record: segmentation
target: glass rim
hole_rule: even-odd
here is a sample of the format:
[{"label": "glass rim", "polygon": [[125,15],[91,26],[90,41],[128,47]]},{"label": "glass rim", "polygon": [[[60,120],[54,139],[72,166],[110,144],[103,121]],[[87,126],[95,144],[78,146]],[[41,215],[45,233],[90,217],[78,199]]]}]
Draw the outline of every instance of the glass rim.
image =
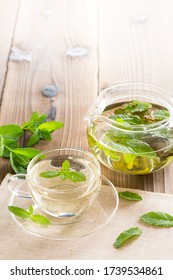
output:
[{"label": "glass rim", "polygon": [[[72,190],[56,190],[43,187],[38,184],[31,179],[29,177],[29,173],[31,172],[32,168],[34,165],[32,167],[33,162],[36,161],[35,165],[38,162],[37,159],[42,156],[48,154],[52,152],[59,151],[68,151],[68,150],[76,152],[80,152],[92,158],[93,161],[97,168],[97,175],[94,176],[94,177],[90,183],[91,184],[96,181],[101,177],[101,169],[100,164],[96,157],[91,153],[83,149],[74,147],[62,147],[60,148],[52,148],[41,152],[32,159],[29,164],[28,164],[26,177],[28,181],[29,181],[34,185],[40,189],[46,191],[44,190],[49,190],[49,192],[56,193],[72,193],[76,191],[76,189]],[[87,182],[83,184],[77,187],[80,191],[81,189],[86,187],[87,183]],[[56,184],[51,186],[52,187],[56,186]],[[97,188],[95,188],[91,191],[93,191]],[[68,183],[69,186],[72,184]]]}]

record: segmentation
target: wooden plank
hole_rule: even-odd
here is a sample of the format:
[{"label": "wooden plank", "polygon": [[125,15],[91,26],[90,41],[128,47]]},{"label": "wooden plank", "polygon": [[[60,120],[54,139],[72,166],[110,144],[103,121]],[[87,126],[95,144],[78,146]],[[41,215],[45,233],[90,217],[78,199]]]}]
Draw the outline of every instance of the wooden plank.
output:
[{"label": "wooden plank", "polygon": [[[155,1],[148,0],[144,1],[133,0],[131,1],[126,0],[108,1],[101,0],[99,10],[99,79],[99,85],[101,89],[108,85],[116,83],[140,81],[157,84],[170,90],[170,97],[173,89],[173,82],[172,78],[173,66],[173,46],[172,31],[173,27],[170,23],[172,19],[172,12],[173,4],[171,0],[165,2],[164,0],[158,0],[156,5]],[[109,176],[115,184],[121,187],[129,187],[138,188],[151,191],[164,192],[172,192],[168,184],[170,180],[171,173],[165,175],[168,180],[164,178],[164,172],[162,171],[146,176],[128,176],[109,171]],[[163,185],[165,181],[166,186]]]},{"label": "wooden plank", "polygon": [[[17,123],[21,124],[28,119],[33,111],[38,111],[41,113],[47,113],[50,108],[50,100],[41,94],[42,89],[46,86],[52,84],[59,88],[58,95],[54,98],[53,105],[57,110],[56,120],[62,121],[65,125],[63,130],[54,133],[53,141],[49,143],[40,143],[38,146],[41,150],[53,147],[66,146],[72,146],[84,148],[88,148],[86,136],[86,122],[84,122],[84,115],[97,95],[97,72],[98,68],[97,61],[97,1],[79,1],[81,0],[67,1],[56,0],[50,1],[30,1],[21,1],[21,2],[8,69],[7,81],[5,89],[0,118],[2,123]],[[10,170],[6,167],[3,175]]]},{"label": "wooden plank", "polygon": [[[12,42],[14,29],[15,28],[15,24],[17,13],[19,0],[1,0],[0,3],[0,63],[1,61],[0,68],[0,100],[1,100],[5,84],[5,80],[7,71],[8,64],[7,66],[9,54]],[[1,125],[1,121],[0,119],[0,123]]]},{"label": "wooden plank", "polygon": [[[9,53],[11,48],[13,37],[15,26],[17,15],[18,10],[19,0],[1,0],[0,3],[0,63],[0,109],[2,112],[2,108],[1,104],[3,97],[5,87],[6,83],[6,79],[8,70],[8,65]],[[2,180],[6,173],[6,168],[9,167],[8,161],[5,159],[2,160],[0,157],[0,181]],[[1,126],[4,122],[0,117],[0,124]],[[7,109],[8,113],[9,115],[9,111]]]}]

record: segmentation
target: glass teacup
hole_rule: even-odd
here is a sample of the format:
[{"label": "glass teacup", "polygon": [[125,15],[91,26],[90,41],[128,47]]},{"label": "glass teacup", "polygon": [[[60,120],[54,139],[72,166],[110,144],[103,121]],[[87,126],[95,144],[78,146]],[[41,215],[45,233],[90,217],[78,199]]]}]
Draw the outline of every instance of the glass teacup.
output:
[{"label": "glass teacup", "polygon": [[[95,156],[88,152],[77,148],[60,148],[42,152],[33,158],[27,168],[27,174],[20,174],[12,175],[9,180],[9,188],[19,196],[27,197],[31,197],[37,206],[46,213],[56,218],[57,222],[62,223],[70,223],[76,221],[92,204],[95,199],[96,199],[99,192],[101,182],[100,175],[100,165]],[[27,183],[27,187],[30,193],[25,192],[22,188],[22,183]],[[56,175],[58,176],[50,176],[50,173]],[[44,173],[49,175],[45,177]]]}]

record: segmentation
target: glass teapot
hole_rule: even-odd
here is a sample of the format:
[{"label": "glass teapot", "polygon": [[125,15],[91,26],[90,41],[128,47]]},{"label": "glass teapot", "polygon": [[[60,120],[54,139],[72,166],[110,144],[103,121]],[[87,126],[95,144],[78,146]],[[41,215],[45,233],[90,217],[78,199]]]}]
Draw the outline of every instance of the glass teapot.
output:
[{"label": "glass teapot", "polygon": [[144,83],[125,83],[111,86],[103,90],[99,95],[95,103],[89,110],[85,117],[88,122],[87,134],[89,145],[92,151],[101,163],[109,168],[123,173],[136,175],[152,173],[161,169],[169,164],[173,159],[173,106],[171,100],[171,94],[166,90],[155,85]]}]

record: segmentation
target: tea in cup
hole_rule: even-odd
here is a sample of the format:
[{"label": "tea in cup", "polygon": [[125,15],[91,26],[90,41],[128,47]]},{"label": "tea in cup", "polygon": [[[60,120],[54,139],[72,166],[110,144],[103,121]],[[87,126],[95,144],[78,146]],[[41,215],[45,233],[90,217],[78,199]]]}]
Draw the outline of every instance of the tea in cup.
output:
[{"label": "tea in cup", "polygon": [[[88,152],[77,148],[60,148],[42,152],[33,158],[29,164],[27,170],[27,174],[20,174],[12,175],[9,180],[9,188],[19,196],[28,197],[30,196],[37,206],[43,211],[51,216],[56,217],[57,222],[62,223],[70,223],[76,221],[92,204],[97,197],[101,184],[100,169],[100,165],[95,156]],[[13,182],[17,179],[21,179],[28,183],[27,185],[29,193],[23,193],[19,185],[15,188]]]}]

